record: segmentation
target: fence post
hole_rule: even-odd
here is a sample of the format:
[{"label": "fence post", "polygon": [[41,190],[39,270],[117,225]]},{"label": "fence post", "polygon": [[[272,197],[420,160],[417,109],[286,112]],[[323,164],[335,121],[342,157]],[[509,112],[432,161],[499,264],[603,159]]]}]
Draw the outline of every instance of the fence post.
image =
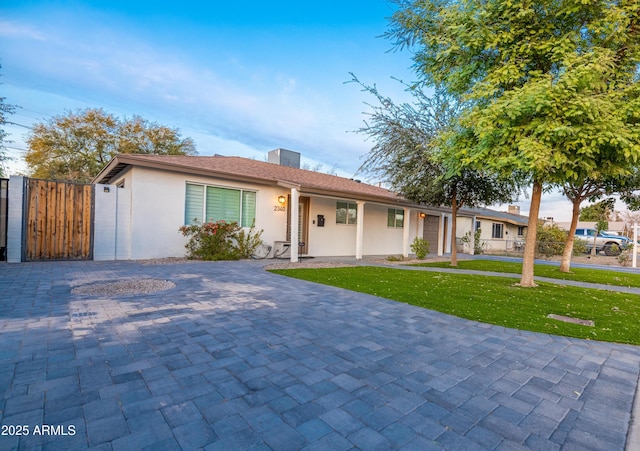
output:
[{"label": "fence post", "polygon": [[634,223],[633,245],[632,252],[632,267],[635,268],[637,267],[637,251],[638,229],[638,224]]},{"label": "fence post", "polygon": [[7,237],[7,262],[14,263],[20,263],[23,259],[23,200],[25,184],[25,177],[12,175],[9,180],[8,197]]}]

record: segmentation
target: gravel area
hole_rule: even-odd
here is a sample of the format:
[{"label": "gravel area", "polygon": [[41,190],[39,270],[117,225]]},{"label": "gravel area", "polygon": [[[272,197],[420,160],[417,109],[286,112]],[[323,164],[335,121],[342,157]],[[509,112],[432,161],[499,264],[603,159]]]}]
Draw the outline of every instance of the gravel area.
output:
[{"label": "gravel area", "polygon": [[98,283],[77,287],[71,290],[71,294],[78,295],[105,296],[143,294],[147,294],[165,290],[175,287],[174,283],[166,280],[150,279],[131,279],[112,282],[108,282]]},{"label": "gravel area", "polygon": [[315,269],[324,268],[347,267],[353,267],[358,265],[356,265],[337,262],[283,262],[281,263],[277,263],[271,264],[264,266],[264,270],[290,269],[301,268],[310,268]]}]

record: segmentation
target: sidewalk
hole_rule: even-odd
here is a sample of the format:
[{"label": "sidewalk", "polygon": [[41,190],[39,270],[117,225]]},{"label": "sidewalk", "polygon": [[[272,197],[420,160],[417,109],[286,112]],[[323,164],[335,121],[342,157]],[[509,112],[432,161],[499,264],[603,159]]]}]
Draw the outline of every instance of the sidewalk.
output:
[{"label": "sidewalk", "polygon": [[[638,347],[538,334],[474,322],[375,297],[274,275],[261,269],[266,261],[154,264],[130,262],[67,262],[0,265],[0,420],[9,435],[0,435],[0,449],[235,449],[455,449],[473,450],[496,449],[565,449],[622,450],[632,442],[628,438],[634,396],[640,371],[640,351]],[[176,287],[150,294],[110,296],[72,295],[71,289],[90,284],[133,279],[170,280]],[[28,434],[20,435],[8,426],[28,426]],[[42,425],[52,426],[44,435]]]}]

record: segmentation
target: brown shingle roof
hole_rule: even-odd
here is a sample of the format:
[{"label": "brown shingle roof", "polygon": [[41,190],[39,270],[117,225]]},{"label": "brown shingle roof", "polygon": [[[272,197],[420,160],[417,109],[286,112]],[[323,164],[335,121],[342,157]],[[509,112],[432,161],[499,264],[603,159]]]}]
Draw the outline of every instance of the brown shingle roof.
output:
[{"label": "brown shingle roof", "polygon": [[181,156],[159,155],[117,155],[93,180],[97,183],[110,183],[123,170],[130,165],[137,166],[150,167],[178,172],[206,175],[229,179],[236,179],[271,185],[280,183],[299,186],[303,193],[311,193],[333,195],[365,200],[373,200],[406,205],[415,205],[402,197],[384,188],[362,183],[346,178],[307,170],[288,167],[266,162],[258,161],[240,157],[224,156]]}]

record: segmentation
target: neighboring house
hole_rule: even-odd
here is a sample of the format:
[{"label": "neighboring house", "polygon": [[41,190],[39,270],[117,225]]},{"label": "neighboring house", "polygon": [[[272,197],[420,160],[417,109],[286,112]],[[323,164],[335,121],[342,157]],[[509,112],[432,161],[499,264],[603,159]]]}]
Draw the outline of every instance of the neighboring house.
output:
[{"label": "neighboring house", "polygon": [[509,206],[509,212],[500,212],[485,208],[464,208],[460,210],[457,223],[457,236],[462,237],[471,230],[476,231],[481,230],[480,237],[485,251],[489,252],[493,251],[497,252],[502,251],[518,251],[523,250],[527,229],[528,217],[519,214],[519,207],[515,206]]},{"label": "neighboring house", "polygon": [[[415,237],[430,237],[431,252],[444,253],[451,251],[450,235],[451,215],[448,209],[422,206],[411,202],[386,189],[350,179],[267,162],[238,157],[216,156],[117,155],[96,177],[96,209],[114,209],[115,218],[95,224],[94,259],[140,259],[184,256],[186,239],[178,231],[179,227],[197,220],[218,220],[235,221],[247,228],[255,221],[255,228],[263,231],[262,240],[273,248],[269,256],[288,255],[293,262],[300,256],[354,256],[359,259],[366,255],[409,255],[411,244]],[[281,149],[269,152],[269,161],[292,162],[299,161],[299,154]]]}]

